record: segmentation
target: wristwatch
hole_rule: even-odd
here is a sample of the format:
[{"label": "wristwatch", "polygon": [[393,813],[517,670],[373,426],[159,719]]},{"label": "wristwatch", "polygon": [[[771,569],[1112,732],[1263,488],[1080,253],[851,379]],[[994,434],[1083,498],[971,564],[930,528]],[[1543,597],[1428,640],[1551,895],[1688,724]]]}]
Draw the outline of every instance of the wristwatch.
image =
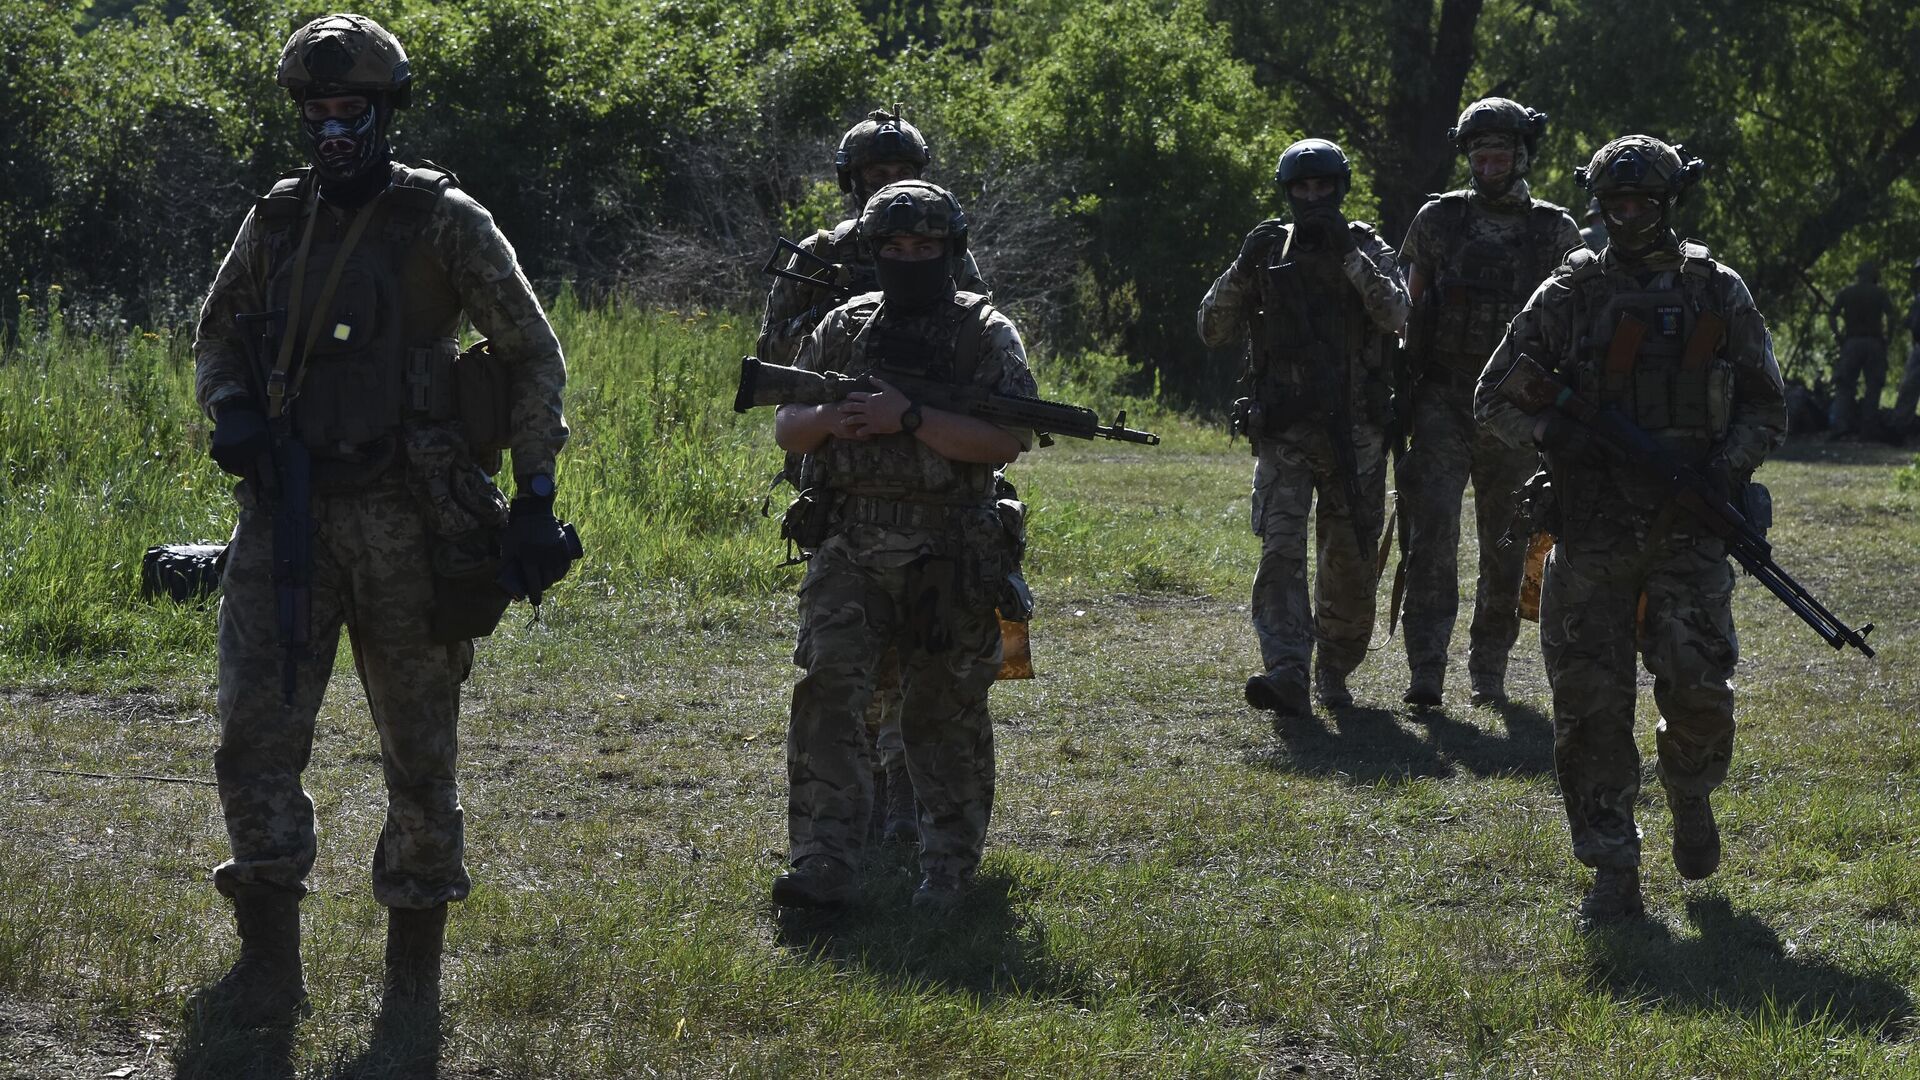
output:
[{"label": "wristwatch", "polygon": [[924,418],[918,402],[909,405],[900,418],[900,429],[903,433],[912,434],[920,427]]},{"label": "wristwatch", "polygon": [[550,499],[554,496],[556,488],[553,476],[544,473],[529,476],[524,483],[517,485],[521,494],[529,495],[544,499]]}]

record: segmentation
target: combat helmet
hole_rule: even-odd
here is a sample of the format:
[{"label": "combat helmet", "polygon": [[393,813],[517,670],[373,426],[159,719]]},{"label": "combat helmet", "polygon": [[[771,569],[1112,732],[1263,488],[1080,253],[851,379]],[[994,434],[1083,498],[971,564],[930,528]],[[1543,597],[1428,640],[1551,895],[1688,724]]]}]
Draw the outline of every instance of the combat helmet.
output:
[{"label": "combat helmet", "polygon": [[1698,158],[1690,156],[1681,144],[1671,145],[1647,135],[1628,135],[1613,140],[1596,152],[1588,165],[1575,170],[1575,178],[1594,198],[1603,200],[1611,194],[1632,193],[1651,196],[1665,206],[1680,200],[1703,176],[1708,166]]},{"label": "combat helmet", "polygon": [[1460,114],[1457,124],[1448,130],[1448,137],[1462,153],[1467,152],[1471,138],[1484,134],[1504,133],[1513,135],[1525,149],[1528,160],[1534,158],[1538,151],[1538,142],[1547,127],[1547,115],[1505,97],[1487,97],[1472,103]]},{"label": "combat helmet", "polygon": [[868,165],[881,162],[902,161],[913,164],[917,170],[923,170],[931,163],[930,147],[918,129],[903,118],[904,106],[897,103],[892,110],[877,109],[845,133],[835,153],[835,167],[840,188],[844,193],[854,194],[859,170]]},{"label": "combat helmet", "polygon": [[1342,197],[1350,190],[1352,173],[1348,158],[1337,144],[1324,139],[1310,138],[1293,143],[1284,150],[1277,163],[1274,180],[1283,190],[1297,180],[1326,177],[1339,181],[1339,193]]},{"label": "combat helmet", "polygon": [[347,94],[363,94],[397,108],[409,106],[412,76],[408,59],[398,39],[374,20],[358,14],[341,13],[322,16],[302,26],[289,37],[281,54],[275,82],[298,100]]},{"label": "combat helmet", "polygon": [[957,255],[965,249],[969,227],[967,218],[953,195],[942,187],[922,180],[908,180],[885,185],[869,198],[858,219],[858,232],[864,243],[876,248],[880,239],[891,236],[911,235],[946,240],[951,253]]}]

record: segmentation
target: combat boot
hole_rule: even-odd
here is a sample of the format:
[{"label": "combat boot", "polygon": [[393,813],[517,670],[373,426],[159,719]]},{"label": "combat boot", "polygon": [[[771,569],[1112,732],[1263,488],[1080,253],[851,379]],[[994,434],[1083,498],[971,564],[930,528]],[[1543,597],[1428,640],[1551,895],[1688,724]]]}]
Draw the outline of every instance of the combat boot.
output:
[{"label": "combat boot", "polygon": [[1637,867],[1600,867],[1597,872],[1594,882],[1579,905],[1578,914],[1582,925],[1591,926],[1645,917],[1645,909],[1641,894]]},{"label": "combat boot", "polygon": [[909,843],[918,841],[918,825],[919,809],[909,772],[903,759],[890,764],[886,769],[885,816],[881,837],[885,843]]},{"label": "combat boot", "polygon": [[1354,698],[1347,685],[1347,674],[1324,664],[1316,664],[1313,677],[1315,698],[1321,706],[1329,708],[1348,708],[1353,706]]},{"label": "combat boot", "polygon": [[936,918],[948,915],[957,907],[964,895],[965,885],[961,880],[951,875],[930,873],[925,875],[913,894],[910,902],[913,912],[917,915]]},{"label": "combat boot", "polygon": [[236,925],[241,939],[241,955],[225,975],[200,995],[197,1004],[216,1020],[235,1027],[285,1027],[311,1012],[303,977],[299,948],[299,893],[269,886],[237,886],[233,898]]},{"label": "combat boot", "polygon": [[1412,675],[1409,687],[1402,696],[1403,703],[1423,708],[1439,707],[1442,703],[1443,672],[1415,670]]},{"label": "combat boot", "polygon": [[1675,867],[1680,876],[1689,880],[1699,880],[1709,877],[1717,870],[1722,854],[1719,832],[1708,796],[1679,796],[1669,791],[1667,798],[1673,821],[1672,853]]},{"label": "combat boot", "polygon": [[1312,708],[1304,680],[1294,679],[1269,674],[1252,676],[1246,681],[1244,692],[1247,703],[1255,708],[1276,713],[1276,720],[1291,717],[1311,717]]},{"label": "combat boot", "polygon": [[376,1056],[387,1063],[417,1065],[437,1059],[440,1042],[440,980],[448,906],[443,904],[423,910],[394,908],[389,910],[382,998],[375,1024],[373,1046]]},{"label": "combat boot", "polygon": [[1506,704],[1509,699],[1504,685],[1504,673],[1479,672],[1470,674],[1470,685],[1471,691],[1470,704],[1474,707],[1492,707]]},{"label": "combat boot", "polygon": [[854,892],[854,880],[852,870],[839,860],[828,855],[810,855],[799,859],[790,870],[776,877],[771,890],[773,902],[784,907],[829,908],[842,906],[852,899]]}]

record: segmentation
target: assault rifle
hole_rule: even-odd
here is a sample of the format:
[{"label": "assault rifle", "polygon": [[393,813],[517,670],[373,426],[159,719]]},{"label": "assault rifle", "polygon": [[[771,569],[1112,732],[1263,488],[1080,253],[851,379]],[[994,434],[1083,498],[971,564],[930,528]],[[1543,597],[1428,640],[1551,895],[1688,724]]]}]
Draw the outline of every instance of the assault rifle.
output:
[{"label": "assault rifle", "polygon": [[[874,373],[904,392],[914,402],[1007,426],[1084,439],[1102,438],[1154,446],[1161,441],[1157,434],[1125,427],[1125,412],[1117,414],[1112,424],[1103,426],[1093,409],[1019,395],[999,394],[881,368]],[[750,356],[744,358],[733,410],[743,413],[752,408],[793,404],[813,405],[839,402],[852,392],[877,392],[870,377],[811,372],[803,369],[768,364]]]},{"label": "assault rifle", "polygon": [[[278,629],[284,653],[282,669],[283,701],[293,705],[299,663],[310,645],[313,520],[311,514],[311,460],[306,446],[293,431],[285,415],[269,421],[272,434],[271,450],[253,467],[252,480],[266,504],[272,508],[273,531],[271,579],[275,588]],[[260,339],[260,356],[270,357],[276,354],[279,334],[287,331],[285,309],[234,315],[238,328],[255,327]]]},{"label": "assault rifle", "polygon": [[877,280],[871,267],[856,268],[848,264],[834,262],[783,237],[777,237],[774,249],[760,271],[766,275],[829,291],[836,304],[858,294],[877,289]]},{"label": "assault rifle", "polygon": [[1579,395],[1525,355],[1519,355],[1495,389],[1528,416],[1554,409],[1568,416],[1598,438],[1602,444],[1642,473],[1659,479],[1675,501],[1726,543],[1729,555],[1835,649],[1854,647],[1870,658],[1876,654],[1865,640],[1874,627],[1869,623],[1855,630],[1837,618],[1773,560],[1770,543],[1727,498],[1727,494],[1695,469],[1676,460],[1649,435],[1612,407],[1604,407]]}]

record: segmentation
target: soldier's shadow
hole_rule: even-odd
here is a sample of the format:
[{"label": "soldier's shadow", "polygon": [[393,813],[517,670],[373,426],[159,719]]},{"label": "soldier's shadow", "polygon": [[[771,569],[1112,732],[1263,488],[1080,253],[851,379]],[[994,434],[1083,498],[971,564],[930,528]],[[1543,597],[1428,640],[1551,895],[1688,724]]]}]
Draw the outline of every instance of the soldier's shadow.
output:
[{"label": "soldier's shadow", "polygon": [[989,870],[978,877],[959,907],[944,917],[920,916],[909,909],[913,880],[904,876],[885,883],[868,882],[861,900],[838,912],[775,911],[775,941],[781,947],[806,958],[898,983],[902,988],[935,987],[990,999],[1004,995],[1038,996],[1079,1000],[1092,991],[1047,958],[1044,927],[1021,912],[1015,898],[1016,879],[1002,870]]},{"label": "soldier's shadow", "polygon": [[1734,910],[1726,897],[1711,895],[1688,900],[1686,917],[1698,930],[1698,937],[1678,939],[1666,925],[1649,921],[1605,928],[1586,936],[1591,984],[1627,1002],[1655,1001],[1682,1010],[1727,1009],[1758,1018],[1785,1016],[1800,1024],[1823,1020],[1869,1037],[1894,1038],[1913,1020],[1914,1006],[1908,991],[1892,979],[1847,971],[1826,961],[1791,954],[1776,932],[1752,912]]},{"label": "soldier's shadow", "polygon": [[182,1034],[173,1052],[175,1080],[290,1080],[295,1074],[293,1059],[295,1032],[292,1027],[250,1027],[233,1024],[219,1011],[203,1004],[204,989],[188,998],[182,1012]]},{"label": "soldier's shadow", "polygon": [[1448,708],[1394,710],[1358,707],[1322,711],[1315,719],[1284,719],[1275,729],[1280,746],[1262,748],[1247,755],[1247,763],[1281,772],[1342,777],[1356,784],[1454,776],[1462,770],[1478,776],[1542,777],[1552,775],[1552,726],[1549,717],[1531,705],[1514,700],[1500,705],[1456,712]]}]

